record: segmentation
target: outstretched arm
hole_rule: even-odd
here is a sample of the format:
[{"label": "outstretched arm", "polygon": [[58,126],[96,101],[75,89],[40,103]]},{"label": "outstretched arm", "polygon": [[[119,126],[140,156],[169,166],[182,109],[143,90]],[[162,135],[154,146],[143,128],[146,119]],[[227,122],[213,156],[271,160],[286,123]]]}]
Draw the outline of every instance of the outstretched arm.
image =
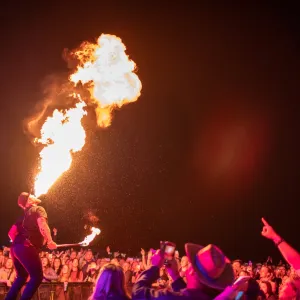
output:
[{"label": "outstretched arm", "polygon": [[49,226],[48,225],[46,218],[42,217],[38,218],[37,220],[39,228],[40,231],[42,235],[46,241],[47,243],[52,242],[52,238]]},{"label": "outstretched arm", "polygon": [[300,253],[291,246],[280,237],[264,218],[262,218],[262,221],[264,225],[262,232],[262,235],[267,238],[271,240],[276,244],[279,250],[285,259],[294,269],[299,270],[300,270]]},{"label": "outstretched arm", "polygon": [[39,217],[37,220],[37,221],[39,228],[40,231],[42,235],[46,241],[47,245],[50,250],[56,249],[56,243],[53,242],[50,229],[47,222],[46,218],[42,217]]}]

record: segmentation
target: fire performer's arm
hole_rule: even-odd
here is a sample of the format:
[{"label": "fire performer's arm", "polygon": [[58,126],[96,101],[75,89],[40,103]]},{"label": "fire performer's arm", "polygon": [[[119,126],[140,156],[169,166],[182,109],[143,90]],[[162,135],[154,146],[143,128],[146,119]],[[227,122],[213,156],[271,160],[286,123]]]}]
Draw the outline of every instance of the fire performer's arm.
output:
[{"label": "fire performer's arm", "polygon": [[42,217],[39,217],[37,220],[37,221],[39,228],[40,231],[46,241],[47,245],[50,250],[56,249],[57,247],[56,243],[52,240],[51,232],[47,222],[46,218]]},{"label": "fire performer's arm", "polygon": [[17,226],[14,224],[11,228],[8,233],[8,235],[12,242],[13,240],[14,242],[15,237],[17,236],[18,232]]}]

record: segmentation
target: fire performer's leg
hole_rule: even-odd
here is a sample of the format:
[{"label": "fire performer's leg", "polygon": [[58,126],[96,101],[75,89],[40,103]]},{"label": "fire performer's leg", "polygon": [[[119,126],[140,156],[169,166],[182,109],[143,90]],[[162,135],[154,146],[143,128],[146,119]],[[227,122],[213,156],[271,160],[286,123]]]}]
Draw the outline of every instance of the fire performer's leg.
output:
[{"label": "fire performer's leg", "polygon": [[14,251],[15,247],[16,247],[20,246],[18,245],[11,247],[11,256],[14,263],[15,268],[17,275],[17,276],[5,299],[8,300],[13,300],[17,299],[17,297],[23,285],[25,284],[28,277],[28,273],[15,255]]},{"label": "fire performer's leg", "polygon": [[[28,300],[32,298],[41,283],[43,278],[43,274],[41,262],[38,251],[32,246],[16,245],[14,250],[14,254],[18,260],[26,270],[30,277],[30,279],[25,288],[20,299],[21,300]],[[14,299],[16,298],[9,298],[9,292],[6,300]]]}]

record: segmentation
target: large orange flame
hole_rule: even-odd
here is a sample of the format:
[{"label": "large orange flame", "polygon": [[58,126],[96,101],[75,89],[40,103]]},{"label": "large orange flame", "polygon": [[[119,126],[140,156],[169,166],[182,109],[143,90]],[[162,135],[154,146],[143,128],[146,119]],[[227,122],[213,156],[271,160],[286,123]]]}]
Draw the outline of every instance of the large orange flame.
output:
[{"label": "large orange flame", "polygon": [[91,229],[92,233],[84,238],[84,240],[80,243],[79,244],[83,246],[87,246],[93,241],[97,234],[98,235],[99,235],[101,231],[99,228],[92,227]]},{"label": "large orange flame", "polygon": [[[121,107],[123,104],[136,101],[140,95],[141,91],[141,83],[138,77],[134,72],[135,68],[135,63],[129,59],[125,52],[126,48],[119,37],[111,35],[101,35],[98,40],[98,44],[94,44],[86,42],[81,45],[79,49],[73,52],[78,61],[78,65],[75,72],[70,77],[70,81],[76,84],[81,82],[84,88],[89,89],[92,100],[96,105],[97,122],[99,126],[105,127],[110,125],[111,121],[111,113],[114,107]],[[66,171],[70,168],[72,160],[72,153],[81,150],[85,143],[85,132],[83,127],[81,121],[86,112],[84,109],[85,104],[79,95],[73,95],[79,100],[75,108],[68,109],[63,112],[55,110],[52,116],[47,119],[41,129],[41,137],[35,141],[45,146],[40,153],[41,164],[35,180],[34,190],[37,197],[46,193],[58,178]]]},{"label": "large orange flame", "polygon": [[114,107],[121,107],[123,104],[136,101],[140,95],[142,86],[138,76],[134,73],[136,66],[134,62],[129,59],[125,52],[126,48],[121,39],[113,35],[103,34],[99,37],[97,45],[85,41],[78,50],[74,52],[74,56],[78,59],[79,64],[75,73],[70,76],[70,80],[76,84],[80,82],[85,85],[90,91],[93,99],[97,106],[96,111],[98,125],[104,127],[109,126],[111,122],[111,112]]},{"label": "large orange flame", "polygon": [[[81,101],[77,103],[75,108],[71,108],[63,112],[56,110],[54,111],[52,116],[47,118],[41,129],[41,138],[36,139],[36,143],[45,145],[39,154],[41,161],[39,172],[36,177],[34,190],[37,197],[47,192],[54,182],[58,179],[61,174],[70,168],[72,160],[72,153],[76,152],[81,150],[85,143],[85,139],[86,135],[81,123],[82,117],[87,114],[84,109],[85,103]],[[80,101],[80,97],[77,94],[77,96]]]}]

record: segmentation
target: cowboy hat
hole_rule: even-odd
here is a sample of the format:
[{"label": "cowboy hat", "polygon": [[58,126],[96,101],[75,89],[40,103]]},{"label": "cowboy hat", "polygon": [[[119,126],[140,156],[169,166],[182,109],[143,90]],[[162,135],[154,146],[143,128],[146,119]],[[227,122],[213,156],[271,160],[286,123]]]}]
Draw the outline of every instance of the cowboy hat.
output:
[{"label": "cowboy hat", "polygon": [[195,271],[198,278],[201,283],[209,287],[219,290],[223,290],[228,286],[233,284],[234,280],[234,272],[230,262],[220,249],[214,245],[211,244],[205,247],[195,244],[187,243],[185,246],[185,250],[190,262],[192,266]]}]

